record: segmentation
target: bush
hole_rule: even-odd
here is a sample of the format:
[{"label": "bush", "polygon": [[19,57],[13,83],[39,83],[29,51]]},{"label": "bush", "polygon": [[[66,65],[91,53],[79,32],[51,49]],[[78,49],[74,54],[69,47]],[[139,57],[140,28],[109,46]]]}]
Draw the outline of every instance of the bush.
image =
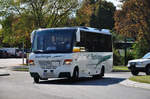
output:
[{"label": "bush", "polygon": [[[116,66],[124,65],[124,62],[125,58],[124,60],[125,57],[121,55],[120,56],[119,50],[115,49],[113,51],[113,64]],[[136,56],[134,52],[134,50],[127,50],[126,60],[128,63],[128,61],[136,58]]]},{"label": "bush", "polygon": [[150,47],[148,43],[149,42],[144,41],[146,40],[143,40],[136,42],[133,47],[134,51],[135,58],[139,58],[143,57],[146,53],[150,52]]},{"label": "bush", "polygon": [[132,60],[136,58],[135,56],[136,56],[134,52],[134,50],[128,50],[127,53],[127,58],[126,56],[127,60],[127,61]]},{"label": "bush", "polygon": [[115,49],[113,49],[113,65],[118,66],[119,65],[123,65],[123,57],[120,55],[119,50]]}]

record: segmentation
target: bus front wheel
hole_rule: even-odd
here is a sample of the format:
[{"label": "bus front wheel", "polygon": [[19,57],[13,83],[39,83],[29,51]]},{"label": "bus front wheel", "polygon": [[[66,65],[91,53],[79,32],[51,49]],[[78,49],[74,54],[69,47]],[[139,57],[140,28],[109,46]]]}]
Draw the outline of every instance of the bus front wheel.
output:
[{"label": "bus front wheel", "polygon": [[72,80],[77,80],[79,77],[79,71],[78,67],[75,67],[74,71],[73,72]]},{"label": "bus front wheel", "polygon": [[34,81],[35,83],[39,83],[39,77],[34,77]]}]

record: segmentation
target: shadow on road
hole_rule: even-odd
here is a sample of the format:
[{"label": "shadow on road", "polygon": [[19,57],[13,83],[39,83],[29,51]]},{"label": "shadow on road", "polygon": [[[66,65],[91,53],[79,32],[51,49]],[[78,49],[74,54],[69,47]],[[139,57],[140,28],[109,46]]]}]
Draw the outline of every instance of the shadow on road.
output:
[{"label": "shadow on road", "polygon": [[99,79],[89,78],[80,78],[80,79],[76,81],[72,81],[68,79],[62,79],[54,80],[42,81],[41,80],[39,84],[48,84],[63,85],[82,85],[87,86],[85,85],[90,86],[88,85],[93,86],[106,86],[119,83],[126,79],[127,78],[116,78],[110,77],[106,77],[104,78]]}]

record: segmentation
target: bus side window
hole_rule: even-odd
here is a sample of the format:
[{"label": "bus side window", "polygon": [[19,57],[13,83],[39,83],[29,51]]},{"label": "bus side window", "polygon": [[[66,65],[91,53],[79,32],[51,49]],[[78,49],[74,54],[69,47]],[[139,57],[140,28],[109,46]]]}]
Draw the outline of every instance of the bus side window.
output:
[{"label": "bus side window", "polygon": [[75,46],[80,47],[84,47],[86,52],[110,52],[112,51],[111,36],[106,35],[102,34],[94,33],[89,32],[81,31],[81,41],[76,43]]}]

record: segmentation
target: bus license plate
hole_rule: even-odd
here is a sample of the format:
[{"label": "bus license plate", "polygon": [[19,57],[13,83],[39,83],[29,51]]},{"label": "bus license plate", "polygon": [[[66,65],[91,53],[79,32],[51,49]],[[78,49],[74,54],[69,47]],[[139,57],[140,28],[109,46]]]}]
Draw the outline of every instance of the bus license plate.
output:
[{"label": "bus license plate", "polygon": [[60,64],[60,62],[58,61],[53,61],[52,60],[51,65],[55,67],[55,66],[59,66]]}]

